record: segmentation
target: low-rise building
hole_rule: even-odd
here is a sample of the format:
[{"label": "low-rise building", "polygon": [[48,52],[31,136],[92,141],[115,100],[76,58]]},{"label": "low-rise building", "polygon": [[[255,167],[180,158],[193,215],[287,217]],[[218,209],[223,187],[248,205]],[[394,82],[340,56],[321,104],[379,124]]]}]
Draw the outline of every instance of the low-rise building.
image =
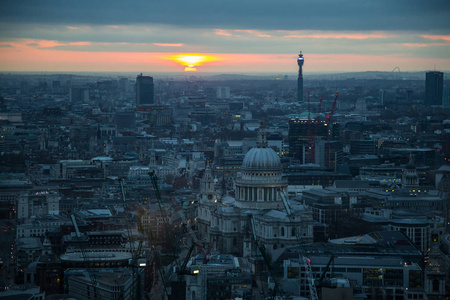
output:
[{"label": "low-rise building", "polygon": [[212,255],[205,265],[203,255],[198,255],[192,259],[188,264],[189,269],[191,273],[196,275],[190,276],[186,276],[186,300],[205,299],[233,299],[238,298],[247,300],[252,299],[252,279],[248,265],[246,265],[246,261],[228,254]]}]

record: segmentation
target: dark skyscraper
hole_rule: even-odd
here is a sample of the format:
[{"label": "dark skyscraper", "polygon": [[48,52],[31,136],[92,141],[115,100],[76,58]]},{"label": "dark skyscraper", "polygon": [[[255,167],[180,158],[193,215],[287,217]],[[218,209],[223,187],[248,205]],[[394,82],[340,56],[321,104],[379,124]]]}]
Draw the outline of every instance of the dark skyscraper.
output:
[{"label": "dark skyscraper", "polygon": [[443,72],[435,71],[431,71],[426,73],[426,81],[425,100],[425,104],[428,105],[442,105],[443,95]]},{"label": "dark skyscraper", "polygon": [[151,105],[155,104],[154,101],[154,88],[153,77],[147,76],[143,76],[142,73],[136,77],[136,106],[139,107]]},{"label": "dark skyscraper", "polygon": [[304,60],[302,52],[300,50],[300,53],[297,59],[298,67],[299,65],[298,81],[297,90],[298,92],[297,97],[298,103],[302,103],[303,101],[303,80],[302,67],[304,63]]},{"label": "dark skyscraper", "polygon": [[69,100],[73,103],[88,103],[89,101],[89,87],[87,86],[71,86],[69,92]]},{"label": "dark skyscraper", "polygon": [[313,149],[308,146],[309,139],[311,134],[316,137],[314,139],[317,143],[319,140],[330,141],[338,140],[340,128],[338,123],[334,122],[328,124],[323,114],[318,115],[312,114],[311,122],[308,126],[308,113],[304,112],[297,118],[290,118],[289,123],[288,139],[289,141],[289,155],[298,160],[303,164],[306,163],[312,163],[315,159],[313,152]]}]

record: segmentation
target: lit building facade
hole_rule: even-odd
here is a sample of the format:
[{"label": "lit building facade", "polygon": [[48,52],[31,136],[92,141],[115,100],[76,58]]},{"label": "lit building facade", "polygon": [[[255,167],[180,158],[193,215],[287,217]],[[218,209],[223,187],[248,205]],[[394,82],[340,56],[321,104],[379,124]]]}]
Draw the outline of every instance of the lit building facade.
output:
[{"label": "lit building facade", "polygon": [[315,143],[309,140],[314,138],[316,142],[320,140],[330,141],[337,140],[339,136],[339,124],[335,122],[328,123],[323,114],[317,115],[311,112],[309,118],[307,112],[303,112],[299,117],[294,117],[289,120],[289,130],[288,134],[289,146],[289,156],[290,156],[300,161],[300,163],[312,163],[315,159]]}]

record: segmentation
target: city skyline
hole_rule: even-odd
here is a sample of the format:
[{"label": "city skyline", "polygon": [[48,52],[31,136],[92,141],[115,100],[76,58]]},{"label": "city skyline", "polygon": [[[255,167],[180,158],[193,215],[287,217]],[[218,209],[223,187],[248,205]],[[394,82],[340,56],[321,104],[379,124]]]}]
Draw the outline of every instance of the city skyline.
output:
[{"label": "city skyline", "polygon": [[[378,1],[374,3],[366,3],[359,1],[347,1],[340,3],[324,1],[285,1],[276,3],[261,1],[215,3],[200,1],[189,3],[179,1],[167,3],[138,2],[131,4],[119,1],[98,2],[79,1],[75,4],[70,2],[40,1],[2,2],[0,13],[0,71],[99,72],[181,72],[192,67],[199,72],[271,72],[294,73],[298,67],[295,62],[299,49],[304,52],[307,62],[304,67],[305,72],[334,72],[391,71],[397,67],[404,71],[436,70],[445,71],[450,70],[450,3],[443,1],[422,2],[418,1]],[[196,55],[209,58],[203,64],[195,65],[181,62],[178,58],[183,55]]]}]

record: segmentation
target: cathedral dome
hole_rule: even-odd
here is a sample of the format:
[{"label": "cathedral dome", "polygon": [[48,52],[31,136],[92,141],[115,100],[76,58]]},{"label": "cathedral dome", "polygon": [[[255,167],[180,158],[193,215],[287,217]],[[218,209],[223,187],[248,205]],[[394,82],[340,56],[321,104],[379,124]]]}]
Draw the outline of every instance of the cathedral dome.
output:
[{"label": "cathedral dome", "polygon": [[266,137],[266,133],[264,129],[263,123],[261,121],[261,126],[259,131],[258,131],[256,147],[253,148],[248,151],[243,160],[242,169],[250,171],[257,170],[271,171],[272,170],[282,170],[280,159],[278,155],[272,148],[268,147],[268,145]]},{"label": "cathedral dome", "polygon": [[256,146],[248,151],[243,160],[240,175],[236,180],[235,198],[237,206],[241,208],[264,209],[275,209],[280,205],[281,199],[278,192],[279,188],[286,190],[288,181],[282,178],[282,167],[280,158],[274,150],[267,145],[266,134],[262,123],[258,133]]},{"label": "cathedral dome", "polygon": [[405,169],[410,170],[415,170],[416,168],[416,167],[412,161],[411,159],[405,166]]},{"label": "cathedral dome", "polygon": [[267,147],[256,147],[249,150],[245,156],[242,165],[242,169],[253,170],[257,169],[270,170],[277,170],[281,169],[281,162],[279,157],[275,151],[271,148]]}]

